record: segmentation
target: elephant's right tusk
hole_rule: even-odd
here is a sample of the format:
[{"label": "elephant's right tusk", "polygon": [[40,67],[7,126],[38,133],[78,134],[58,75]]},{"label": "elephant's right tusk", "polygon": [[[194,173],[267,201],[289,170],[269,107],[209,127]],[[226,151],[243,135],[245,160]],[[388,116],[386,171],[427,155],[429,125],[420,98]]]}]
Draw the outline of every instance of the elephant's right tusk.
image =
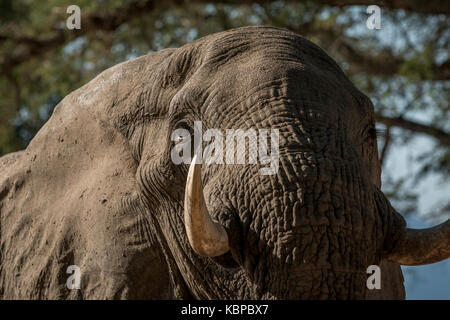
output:
[{"label": "elephant's right tusk", "polygon": [[392,250],[386,256],[387,260],[398,263],[402,265],[420,265],[438,262],[446,259],[450,257],[450,219],[445,222],[432,228],[424,229],[412,229],[406,228],[402,230],[399,238],[396,242]]},{"label": "elephant's right tusk", "polygon": [[196,154],[192,160],[188,174],[185,192],[184,209],[184,213],[185,227],[189,242],[194,251],[203,256],[214,257],[226,253],[229,249],[228,237],[226,231],[223,226],[218,223],[213,221],[209,213],[204,199],[202,182],[201,177],[201,164],[196,164]]}]

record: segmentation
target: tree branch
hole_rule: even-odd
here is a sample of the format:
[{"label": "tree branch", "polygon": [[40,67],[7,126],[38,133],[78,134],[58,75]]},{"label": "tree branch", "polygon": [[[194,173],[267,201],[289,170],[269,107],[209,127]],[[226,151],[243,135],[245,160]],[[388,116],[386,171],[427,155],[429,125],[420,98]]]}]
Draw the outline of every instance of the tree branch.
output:
[{"label": "tree branch", "polygon": [[[361,52],[353,45],[361,40],[345,37],[331,28],[320,29],[314,28],[309,24],[304,24],[300,26],[285,25],[285,27],[296,33],[303,35],[316,36],[327,42],[333,41],[333,46],[336,52],[342,59],[348,63],[349,67],[346,71],[349,74],[364,73],[377,76],[388,77],[399,73],[404,63],[409,62],[402,57],[396,55],[391,51],[386,49],[370,55],[366,52]],[[438,65],[435,64],[431,65],[431,75],[420,74],[422,80],[432,80],[441,81],[450,80],[450,59]]]},{"label": "tree branch", "polygon": [[450,133],[435,127],[429,125],[425,125],[417,122],[405,119],[402,117],[388,117],[384,116],[377,112],[376,117],[377,121],[381,122],[387,126],[394,126],[411,131],[417,133],[426,134],[431,136],[437,139],[441,144],[446,146],[450,146]]},{"label": "tree branch", "polygon": [[15,67],[31,58],[40,56],[51,50],[59,47],[71,40],[95,31],[113,31],[124,23],[148,13],[156,8],[166,8],[172,5],[180,5],[187,1],[179,0],[164,1],[150,0],[148,1],[133,1],[123,5],[115,9],[111,12],[89,13],[82,13],[81,20],[81,29],[67,30],[63,28],[54,30],[49,34],[44,37],[38,38],[33,38],[18,36],[9,36],[4,34],[0,34],[0,42],[13,41],[16,45],[13,49],[10,54],[0,59],[0,74],[7,74]]},{"label": "tree branch", "polygon": [[[353,74],[362,72],[370,75],[387,76],[391,76],[400,72],[402,65],[408,61],[401,57],[397,56],[390,51],[386,50],[379,52],[375,55],[371,55],[360,53],[353,45],[349,43],[351,39],[343,39],[339,41],[337,50],[348,63],[349,67],[348,72]],[[450,79],[450,59],[439,65],[434,64],[431,67],[432,76],[427,77],[422,75],[423,80],[436,80],[438,81]],[[355,38],[355,43],[358,43]]]},{"label": "tree branch", "polygon": [[[432,0],[422,1],[400,0],[316,0],[315,2],[319,4],[337,7],[342,7],[358,5],[364,6],[377,5],[383,8],[397,10],[397,9],[415,12],[425,14],[450,14],[450,2],[446,0]],[[275,1],[259,0],[219,0],[218,3],[233,4],[249,4],[273,2]],[[211,2],[209,1],[192,1],[195,2]],[[285,2],[293,2],[296,0],[289,0]]]},{"label": "tree branch", "polygon": [[[0,42],[12,41],[15,45],[10,54],[0,59],[0,74],[6,74],[17,66],[33,57],[39,57],[51,50],[55,49],[76,38],[97,31],[113,31],[123,24],[131,20],[144,15],[155,9],[161,9],[193,3],[212,3],[207,0],[171,0],[165,1],[149,0],[147,1],[133,1],[123,5],[111,12],[91,13],[82,14],[81,21],[82,25],[80,30],[67,30],[63,28],[55,30],[44,37],[38,38],[33,38],[0,34]],[[374,4],[391,9],[403,9],[423,13],[430,13],[435,14],[439,13],[450,14],[450,2],[446,1],[432,0],[419,4],[413,1],[399,0],[384,1],[380,0],[319,0],[318,4],[340,7],[355,5],[369,5]],[[383,75],[392,75],[397,71],[402,62],[399,58],[389,55],[385,57],[364,57],[360,54],[347,42],[342,44],[341,50],[344,56],[348,58],[354,72],[363,71]],[[435,80],[446,80],[450,78],[450,61],[440,66],[434,66]],[[220,0],[216,3],[229,4],[259,4],[274,2],[267,0]],[[285,2],[295,2],[292,0],[288,0]]]},{"label": "tree branch", "polygon": [[450,14],[450,2],[446,0],[432,0],[422,1],[400,0],[318,0],[322,4],[339,7],[342,7],[354,5],[377,5],[384,8],[391,9],[398,9],[420,13],[431,14]]}]

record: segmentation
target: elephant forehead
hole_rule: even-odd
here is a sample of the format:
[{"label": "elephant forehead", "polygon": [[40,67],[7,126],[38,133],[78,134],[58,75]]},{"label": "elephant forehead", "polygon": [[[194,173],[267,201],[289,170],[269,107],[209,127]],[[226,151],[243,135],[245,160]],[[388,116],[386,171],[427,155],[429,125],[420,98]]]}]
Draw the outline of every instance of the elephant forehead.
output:
[{"label": "elephant forehead", "polygon": [[300,62],[304,64],[308,64],[312,63],[321,66],[321,69],[332,69],[339,70],[339,68],[333,60],[319,47],[306,39],[290,31],[268,27],[248,27],[246,28],[241,28],[215,34],[209,37],[206,37],[197,42],[203,49],[201,54],[203,63],[215,66],[237,63],[245,60],[260,61],[262,60],[292,62]]},{"label": "elephant forehead", "polygon": [[[310,121],[327,123],[334,122],[339,118],[347,119],[353,123],[367,117],[371,110],[370,102],[367,97],[332,74],[327,74],[298,62],[263,61],[257,62],[249,61],[248,65],[243,63],[225,67],[213,74],[206,71],[203,76],[201,71],[196,75],[197,79],[193,78],[193,86],[189,84],[183,88],[183,94],[179,96],[189,100],[188,105],[197,105],[200,109],[200,113],[213,122],[224,122],[228,124],[227,119],[235,118],[235,124],[249,120],[253,123],[259,123],[274,117],[292,118],[304,118],[303,115],[311,115]],[[200,79],[207,79],[207,84],[203,81],[203,86],[199,86]]]},{"label": "elephant forehead", "polygon": [[[232,114],[247,113],[253,110],[258,112],[262,110],[259,106],[274,106],[269,101],[276,101],[278,106],[280,99],[284,99],[286,105],[296,104],[307,108],[322,105],[328,108],[327,113],[331,115],[335,111],[347,118],[356,117],[350,120],[360,120],[372,112],[370,100],[353,85],[333,60],[319,48],[310,42],[296,35],[288,33],[289,37],[277,29],[274,35],[263,34],[259,37],[244,37],[240,34],[234,37],[229,36],[213,40],[211,45],[213,49],[205,49],[203,53],[202,62],[185,83],[178,96],[182,100],[186,98],[190,100],[188,104],[199,106],[201,114],[216,113]],[[270,108],[273,112],[282,108]],[[346,117],[345,113],[352,114]]]}]

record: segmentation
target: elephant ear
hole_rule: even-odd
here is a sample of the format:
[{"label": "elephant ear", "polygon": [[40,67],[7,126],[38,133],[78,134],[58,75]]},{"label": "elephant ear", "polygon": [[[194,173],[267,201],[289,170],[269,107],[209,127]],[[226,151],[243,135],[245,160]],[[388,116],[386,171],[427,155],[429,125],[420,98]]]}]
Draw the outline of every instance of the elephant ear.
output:
[{"label": "elephant ear", "polygon": [[169,53],[165,52],[157,56],[151,55],[118,65],[104,72],[87,84],[66,97],[59,103],[51,117],[24,151],[2,158],[0,162],[0,239],[1,243],[0,268],[0,287],[4,297],[60,298],[70,291],[65,288],[66,270],[67,266],[74,264],[79,266],[84,274],[89,274],[89,286],[82,293],[88,295],[99,286],[106,291],[100,296],[107,297],[109,292],[113,293],[115,284],[104,283],[104,279],[108,278],[105,272],[114,272],[127,262],[124,254],[128,249],[126,244],[138,244],[151,241],[140,232],[131,229],[140,224],[139,210],[128,210],[139,208],[139,202],[135,177],[137,165],[126,137],[115,126],[115,119],[131,107],[129,101],[136,102],[135,90],[146,76],[145,71],[149,69],[163,56]]}]

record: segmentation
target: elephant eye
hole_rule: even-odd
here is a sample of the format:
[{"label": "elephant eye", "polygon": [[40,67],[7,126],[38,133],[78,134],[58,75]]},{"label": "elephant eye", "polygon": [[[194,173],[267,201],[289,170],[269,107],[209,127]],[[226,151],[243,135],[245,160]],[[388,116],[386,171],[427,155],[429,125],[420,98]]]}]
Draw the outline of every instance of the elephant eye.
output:
[{"label": "elephant eye", "polygon": [[364,131],[364,140],[365,142],[369,142],[376,141],[376,140],[380,133],[379,129],[378,131],[374,126],[368,126]]},{"label": "elephant eye", "polygon": [[376,129],[376,128],[371,127],[368,131],[367,139],[368,138],[372,140],[376,140],[379,133]]},{"label": "elephant eye", "polygon": [[181,121],[174,126],[175,129],[172,131],[171,136],[170,136],[173,143],[177,145],[178,144],[183,144],[187,142],[193,143],[193,132],[187,122]]},{"label": "elephant eye", "polygon": [[181,135],[177,135],[174,140],[176,142],[181,142],[183,140],[183,136]]}]

